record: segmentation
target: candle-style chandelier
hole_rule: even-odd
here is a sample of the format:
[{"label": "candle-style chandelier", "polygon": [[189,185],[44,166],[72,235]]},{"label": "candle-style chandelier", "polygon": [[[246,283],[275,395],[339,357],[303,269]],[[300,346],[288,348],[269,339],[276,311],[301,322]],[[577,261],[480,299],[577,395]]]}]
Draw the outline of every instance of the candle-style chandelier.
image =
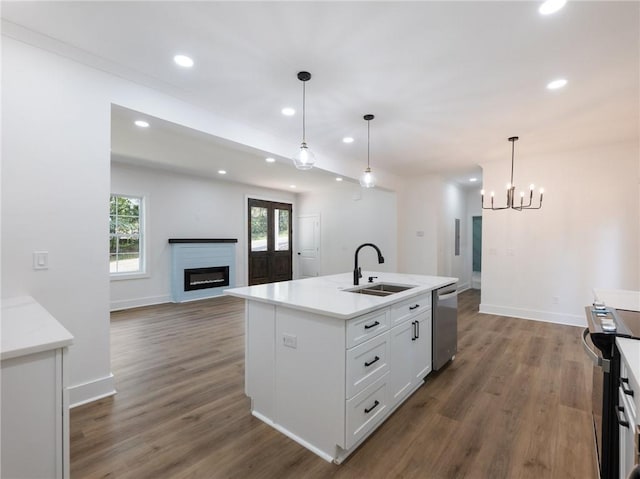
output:
[{"label": "candle-style chandelier", "polygon": [[520,191],[520,198],[519,205],[515,200],[515,190],[516,188],[513,181],[514,165],[514,147],[515,143],[519,138],[515,136],[507,139],[512,143],[511,180],[509,184],[508,182],[506,189],[507,197],[506,206],[494,206],[494,200],[495,194],[492,190],[490,194],[490,206],[485,206],[484,196],[485,191],[481,189],[481,201],[482,209],[496,210],[513,209],[519,211],[527,209],[541,209],[543,197],[544,189],[540,187],[539,194],[539,201],[537,207],[533,203],[534,184],[530,184],[528,203],[524,204],[524,199],[525,195],[524,191]]}]

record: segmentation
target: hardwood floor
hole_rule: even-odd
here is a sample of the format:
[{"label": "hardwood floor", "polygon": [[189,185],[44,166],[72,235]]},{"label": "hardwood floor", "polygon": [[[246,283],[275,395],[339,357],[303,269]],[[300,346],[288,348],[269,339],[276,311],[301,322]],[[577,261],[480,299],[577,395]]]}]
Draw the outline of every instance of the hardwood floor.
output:
[{"label": "hardwood floor", "polygon": [[454,361],[428,379],[342,466],[331,465],[249,414],[249,400],[244,395],[244,308],[242,300],[227,297],[182,304],[168,304],[112,313],[112,364],[118,395],[71,410],[71,478],[123,478],[473,478],[596,478],[590,417],[591,366],[581,348],[579,328],[487,315],[478,313],[479,291],[466,291],[459,296],[459,351]]}]

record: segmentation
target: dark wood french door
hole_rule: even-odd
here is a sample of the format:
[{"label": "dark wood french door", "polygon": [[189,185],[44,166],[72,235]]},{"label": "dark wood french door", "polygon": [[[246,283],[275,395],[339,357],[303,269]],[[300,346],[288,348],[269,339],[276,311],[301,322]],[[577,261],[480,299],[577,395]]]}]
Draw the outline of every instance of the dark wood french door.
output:
[{"label": "dark wood french door", "polygon": [[292,279],[292,204],[253,199],[249,198],[248,203],[248,236],[249,251],[248,263],[249,285],[253,285],[288,280]]}]

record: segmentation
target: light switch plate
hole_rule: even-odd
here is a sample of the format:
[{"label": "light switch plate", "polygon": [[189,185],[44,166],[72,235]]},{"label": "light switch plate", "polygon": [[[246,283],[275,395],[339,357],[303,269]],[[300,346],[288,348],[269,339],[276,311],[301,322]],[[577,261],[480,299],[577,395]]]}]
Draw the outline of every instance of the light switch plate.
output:
[{"label": "light switch plate", "polygon": [[48,269],[49,262],[48,259],[48,251],[33,251],[33,270],[43,270]]},{"label": "light switch plate", "polygon": [[284,333],[283,336],[283,345],[291,348],[297,348],[297,336],[295,335]]}]

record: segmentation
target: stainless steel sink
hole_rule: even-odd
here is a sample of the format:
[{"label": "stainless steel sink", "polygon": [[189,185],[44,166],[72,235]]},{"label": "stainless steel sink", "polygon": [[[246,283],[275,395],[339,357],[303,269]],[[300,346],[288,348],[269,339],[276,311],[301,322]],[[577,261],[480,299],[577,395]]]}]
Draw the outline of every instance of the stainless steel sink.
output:
[{"label": "stainless steel sink", "polygon": [[372,283],[361,286],[354,288],[343,290],[345,291],[354,293],[378,296],[386,296],[407,290],[416,287],[412,285],[403,285],[384,283]]}]

